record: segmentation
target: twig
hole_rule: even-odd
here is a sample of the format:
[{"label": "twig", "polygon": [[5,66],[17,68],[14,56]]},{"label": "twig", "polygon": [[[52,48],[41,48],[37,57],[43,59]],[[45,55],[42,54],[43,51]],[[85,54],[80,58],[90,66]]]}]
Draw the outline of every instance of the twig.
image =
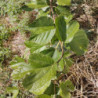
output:
[{"label": "twig", "polygon": [[53,9],[53,5],[52,4],[53,0],[50,0],[50,10],[52,14],[53,21],[55,22],[55,17]]}]

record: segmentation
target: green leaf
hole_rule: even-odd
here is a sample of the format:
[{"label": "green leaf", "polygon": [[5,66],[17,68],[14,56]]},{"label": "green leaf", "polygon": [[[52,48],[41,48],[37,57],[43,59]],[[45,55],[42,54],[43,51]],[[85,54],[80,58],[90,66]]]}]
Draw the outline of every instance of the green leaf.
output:
[{"label": "green leaf", "polygon": [[31,53],[32,53],[37,50],[41,48],[42,47],[44,46],[39,44],[38,44],[32,41],[26,41],[25,44],[28,48],[30,48]]},{"label": "green leaf", "polygon": [[58,71],[62,72],[64,69],[65,64],[63,59],[61,59],[58,66]]},{"label": "green leaf", "polygon": [[64,73],[68,73],[70,69],[70,67],[71,67],[73,63],[72,59],[68,58],[66,58],[65,61],[65,66]]},{"label": "green leaf", "polygon": [[12,98],[17,98],[17,96],[19,92],[18,88],[14,87],[7,87],[6,91],[9,93],[12,93],[13,94]]},{"label": "green leaf", "polygon": [[56,8],[56,12],[60,15],[68,16],[72,14],[71,13],[69,9],[62,6],[57,6]]},{"label": "green leaf", "polygon": [[62,91],[60,91],[60,96],[61,94],[62,98],[71,98],[71,96],[70,92],[66,91],[66,94],[62,93]]},{"label": "green leaf", "polygon": [[[47,46],[42,46],[44,47],[37,48],[37,49],[33,47],[30,49],[31,54],[34,53],[40,53],[46,49],[47,49]],[[36,50],[35,51],[35,49],[36,49]]]},{"label": "green leaf", "polygon": [[56,29],[56,35],[59,40],[64,41],[66,40],[66,24],[65,20],[63,16],[58,16],[60,17],[57,17],[55,21]]},{"label": "green leaf", "polygon": [[74,38],[69,45],[72,51],[73,51],[78,55],[82,55],[87,49],[87,47],[89,43],[89,41],[84,30],[80,30],[75,34]]},{"label": "green leaf", "polygon": [[42,54],[52,57],[55,50],[53,47],[51,47],[42,51],[41,52]]},{"label": "green leaf", "polygon": [[52,57],[55,62],[57,62],[61,57],[62,56],[62,52],[60,52],[56,49],[53,55],[53,57]]},{"label": "green leaf", "polygon": [[51,96],[44,94],[42,95],[40,95],[35,98],[51,98]]},{"label": "green leaf", "polygon": [[10,67],[13,69],[14,69],[12,73],[11,72],[11,77],[12,75],[13,79],[18,80],[24,77],[25,77],[25,75],[33,70],[32,67],[31,65],[30,67],[30,64],[25,63],[24,59],[20,58],[21,57],[16,57],[11,63]]},{"label": "green leaf", "polygon": [[23,10],[28,11],[32,11],[34,9],[27,7],[29,6],[24,5],[20,8]]},{"label": "green leaf", "polygon": [[74,91],[74,86],[70,80],[66,80],[66,81],[61,83],[60,86],[60,94],[62,97],[63,98],[71,98],[71,94],[69,93],[72,91]]},{"label": "green leaf", "polygon": [[32,83],[36,82],[38,80],[42,77],[48,72],[51,67],[51,66],[43,68],[39,69],[41,68],[37,69],[34,69],[31,73],[27,75],[23,81],[23,84],[26,89],[31,89],[32,85]]},{"label": "green leaf", "polygon": [[67,17],[67,15],[64,17],[67,25],[71,20],[72,20],[73,16],[72,14],[68,15]]},{"label": "green leaf", "polygon": [[47,88],[47,86],[48,88],[51,82],[51,80],[55,79],[56,77],[56,65],[54,65],[52,66],[40,69],[40,71],[38,71],[35,75],[34,74],[32,79],[32,76],[27,77],[29,76],[27,76],[24,80],[23,84],[25,88],[29,88],[29,91],[36,95],[40,95],[44,93],[44,92]]},{"label": "green leaf", "polygon": [[46,55],[44,55],[40,53],[34,53],[30,55],[29,62],[31,64],[32,68],[41,68],[51,66],[54,62],[52,58]]},{"label": "green leaf", "polygon": [[19,67],[21,65],[25,65],[25,60],[20,57],[16,56],[10,63],[10,67],[13,69],[15,69]]},{"label": "green leaf", "polygon": [[67,38],[65,42],[68,43],[70,43],[74,37],[75,33],[76,34],[79,29],[79,23],[76,21],[72,21],[68,24],[67,31]]},{"label": "green leaf", "polygon": [[[51,95],[57,94],[59,89],[57,85],[56,85],[51,82],[51,83],[44,93],[44,94]],[[55,92],[54,90],[55,87]]]},{"label": "green leaf", "polygon": [[34,21],[33,23],[29,24],[29,27],[35,28],[33,27],[42,27],[53,26],[54,24],[52,19],[46,16],[43,16],[39,18]]},{"label": "green leaf", "polygon": [[34,34],[39,34],[43,33],[52,32],[50,31],[54,29],[54,24],[52,19],[48,17],[44,16],[43,16],[39,18],[34,21],[33,23],[29,24],[29,26],[28,30],[30,31]]},{"label": "green leaf", "polygon": [[55,34],[55,29],[51,29],[53,30],[50,30],[44,33],[40,34],[33,39],[32,40],[32,41],[41,45],[45,44],[49,44],[47,43],[51,42],[52,39]]},{"label": "green leaf", "polygon": [[32,41],[26,41],[25,44],[29,49],[30,47],[30,52],[33,53],[38,53],[43,51],[47,49],[47,47],[43,45],[41,45],[37,43],[35,43],[35,42],[31,40]]},{"label": "green leaf", "polygon": [[[33,71],[32,67],[28,64],[24,63],[24,64],[17,63],[17,68],[15,69],[14,70],[11,75],[13,78],[13,79],[18,80],[25,77],[26,74]],[[15,66],[16,66],[16,65],[15,64]]]},{"label": "green leaf", "polygon": [[33,38],[32,41],[38,44],[42,44],[40,45],[45,44],[46,44],[50,42],[53,37],[55,33],[54,24],[52,19],[48,17],[44,16],[42,17],[41,17],[37,19],[32,23],[29,25],[29,32],[30,30],[33,34],[37,34],[39,35],[35,35],[37,36]]},{"label": "green leaf", "polygon": [[48,7],[47,6],[46,0],[33,0],[33,2],[25,4],[30,8],[39,9],[44,7]]},{"label": "green leaf", "polygon": [[71,5],[71,0],[57,0],[57,2],[58,4],[63,6],[67,6]]},{"label": "green leaf", "polygon": [[53,29],[54,29],[54,26],[44,26],[42,27],[33,27],[28,29],[31,33],[38,34],[44,33]]}]

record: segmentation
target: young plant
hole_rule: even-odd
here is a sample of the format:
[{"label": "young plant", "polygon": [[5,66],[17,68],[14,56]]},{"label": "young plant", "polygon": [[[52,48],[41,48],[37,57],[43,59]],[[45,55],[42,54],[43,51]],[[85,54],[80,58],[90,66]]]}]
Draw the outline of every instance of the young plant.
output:
[{"label": "young plant", "polygon": [[30,49],[30,56],[27,62],[23,59],[18,57],[12,61],[11,66],[12,70],[13,68],[14,70],[12,74],[13,79],[18,80],[22,79],[23,86],[32,93],[38,96],[36,97],[38,98],[59,98],[70,98],[71,96],[70,92],[74,91],[74,86],[70,80],[65,80],[64,77],[69,71],[69,69],[73,62],[72,61],[70,57],[74,51],[77,55],[82,55],[86,50],[89,42],[87,37],[85,31],[81,29],[79,29],[79,23],[71,18],[73,18],[73,17],[69,9],[69,7],[71,4],[71,0],[34,0],[30,3],[26,4],[29,8],[36,9],[37,9],[38,13],[37,17],[36,15],[36,20],[32,22],[28,25],[28,29],[31,33],[30,39],[29,40],[25,42],[26,46]]}]

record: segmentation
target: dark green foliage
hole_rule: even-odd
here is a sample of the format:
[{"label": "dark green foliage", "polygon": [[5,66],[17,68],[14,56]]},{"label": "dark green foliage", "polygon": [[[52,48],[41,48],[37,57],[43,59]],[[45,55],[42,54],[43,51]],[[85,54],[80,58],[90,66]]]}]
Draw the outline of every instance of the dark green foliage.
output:
[{"label": "dark green foliage", "polygon": [[64,16],[60,16],[58,17],[57,17],[55,21],[56,29],[56,34],[59,40],[64,41],[66,40],[66,23],[64,19]]}]

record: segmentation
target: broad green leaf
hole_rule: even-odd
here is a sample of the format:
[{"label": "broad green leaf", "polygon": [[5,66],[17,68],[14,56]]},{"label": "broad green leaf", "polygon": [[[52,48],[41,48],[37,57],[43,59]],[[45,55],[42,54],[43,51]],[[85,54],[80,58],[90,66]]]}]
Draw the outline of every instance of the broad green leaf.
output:
[{"label": "broad green leaf", "polygon": [[74,36],[77,32],[79,29],[79,23],[76,21],[71,21],[68,26],[67,29],[67,38],[65,42],[68,43],[70,43],[74,37]]},{"label": "broad green leaf", "polygon": [[48,17],[44,16],[43,16],[39,18],[34,21],[33,23],[29,24],[29,27],[35,28],[33,27],[42,27],[53,26],[54,24],[52,19]]},{"label": "broad green leaf", "polygon": [[69,93],[72,91],[74,91],[74,86],[70,80],[66,80],[65,82],[61,82],[60,87],[60,94],[62,97],[63,98],[71,98],[71,94]]},{"label": "broad green leaf", "polygon": [[26,89],[30,89],[31,88],[33,83],[40,79],[42,77],[48,72],[51,67],[51,66],[48,67],[36,69],[34,69],[31,73],[27,75],[23,81],[23,84]]},{"label": "broad green leaf", "polygon": [[63,16],[60,16],[55,19],[56,31],[56,35],[59,40],[64,41],[66,40],[66,23]]},{"label": "broad green leaf", "polygon": [[42,27],[33,27],[28,29],[29,31],[35,34],[39,34],[44,33],[53,29],[54,29],[54,26],[46,26]]},{"label": "broad green leaf", "polygon": [[89,41],[84,30],[79,30],[75,35],[73,39],[69,45],[72,51],[74,51],[76,54],[81,55],[87,50],[87,48]]},{"label": "broad green leaf", "polygon": [[40,45],[45,44],[46,44],[50,42],[53,37],[55,33],[54,24],[52,19],[48,17],[44,16],[42,17],[41,17],[37,19],[32,23],[29,25],[29,31],[30,31],[34,34],[38,34],[32,41],[38,44],[42,44]]},{"label": "broad green leaf", "polygon": [[39,34],[48,32],[54,29],[54,24],[52,19],[48,17],[44,16],[41,17],[37,19],[32,23],[30,24],[28,30],[35,34]]},{"label": "broad green leaf", "polygon": [[51,96],[44,94],[40,95],[35,98],[51,98]]},{"label": "broad green leaf", "polygon": [[71,0],[57,0],[57,2],[58,4],[63,6],[67,6],[71,5]]},{"label": "broad green leaf", "polygon": [[47,6],[46,0],[34,0],[30,3],[25,4],[30,8],[39,9],[44,7],[48,7]]},{"label": "broad green leaf", "polygon": [[12,93],[13,94],[12,98],[17,98],[17,96],[19,92],[18,88],[14,87],[7,87],[6,91],[9,93]]},{"label": "broad green leaf", "polygon": [[30,55],[29,62],[31,64],[32,68],[41,68],[51,66],[54,62],[52,58],[46,55],[39,53],[34,53]]},{"label": "broad green leaf", "polygon": [[21,64],[20,66],[20,63],[17,63],[18,68],[17,66],[16,70],[15,68],[11,75],[13,78],[13,79],[18,80],[25,77],[26,74],[33,71],[32,67],[28,64],[23,65]]},{"label": "broad green leaf", "polygon": [[44,33],[40,34],[33,39],[32,40],[32,41],[41,45],[45,44],[49,44],[47,43],[51,42],[52,39],[55,34],[55,29],[51,29],[53,30],[50,30]]},{"label": "broad green leaf", "polygon": [[42,76],[38,76],[36,79],[36,75],[40,73],[35,73],[37,74],[32,77],[34,78],[29,78],[27,77],[24,81],[23,83],[24,87],[28,88],[29,85],[29,91],[36,95],[40,95],[44,93],[44,92],[47,88],[47,86],[48,88],[51,82],[51,80],[55,79],[56,77],[56,67],[54,64],[53,66],[41,69],[41,72],[44,73],[40,75]]}]

